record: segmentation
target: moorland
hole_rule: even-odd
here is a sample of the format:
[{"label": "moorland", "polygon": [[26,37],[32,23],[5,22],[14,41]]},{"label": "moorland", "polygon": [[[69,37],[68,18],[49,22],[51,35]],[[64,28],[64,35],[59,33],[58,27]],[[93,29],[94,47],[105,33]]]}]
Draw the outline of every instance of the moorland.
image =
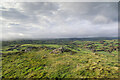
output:
[{"label": "moorland", "polygon": [[58,39],[38,40],[18,40],[6,41],[2,41],[2,47],[0,50],[0,54],[2,62],[2,78],[118,78],[119,73],[118,68],[120,66],[118,63],[118,52],[119,46],[118,39],[114,38],[84,38],[80,39],[75,38],[71,38],[69,39]]}]

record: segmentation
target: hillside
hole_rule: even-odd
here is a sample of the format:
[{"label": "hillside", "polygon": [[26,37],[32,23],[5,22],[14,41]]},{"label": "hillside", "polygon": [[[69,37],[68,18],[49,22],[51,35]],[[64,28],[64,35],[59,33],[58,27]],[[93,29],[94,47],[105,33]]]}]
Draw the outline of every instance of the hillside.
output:
[{"label": "hillside", "polygon": [[106,39],[102,40],[93,40],[65,39],[60,39],[56,40],[57,39],[53,40],[26,40],[8,41],[4,41],[3,44],[3,48],[0,50],[2,55],[2,77],[5,78],[118,78],[118,67],[120,66],[118,63],[118,41],[117,39],[113,39],[107,40]]}]

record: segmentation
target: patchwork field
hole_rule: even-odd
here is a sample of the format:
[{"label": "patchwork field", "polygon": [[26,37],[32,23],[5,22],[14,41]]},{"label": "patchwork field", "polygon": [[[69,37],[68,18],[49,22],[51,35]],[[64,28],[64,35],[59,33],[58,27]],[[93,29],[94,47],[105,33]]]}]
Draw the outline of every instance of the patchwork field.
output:
[{"label": "patchwork field", "polygon": [[33,40],[29,41],[4,41],[3,44],[0,55],[2,56],[2,78],[118,78],[119,73],[118,68],[120,66],[118,63],[118,41],[117,39],[114,39],[110,40],[97,40],[93,41],[89,40],[84,41],[82,40],[62,40],[36,41]]}]

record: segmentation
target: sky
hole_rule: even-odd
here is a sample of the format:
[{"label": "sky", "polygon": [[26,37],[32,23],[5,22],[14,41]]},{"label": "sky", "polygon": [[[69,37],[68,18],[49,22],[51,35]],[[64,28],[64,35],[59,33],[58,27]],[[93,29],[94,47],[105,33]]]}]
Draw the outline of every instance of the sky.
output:
[{"label": "sky", "polygon": [[2,14],[0,14],[0,18],[2,21],[1,23],[0,21],[0,25],[2,25],[2,29],[1,28],[0,32],[2,31],[2,35],[0,38],[3,40],[25,39],[34,39],[53,38],[74,38],[93,37],[117,37],[118,35],[118,3],[116,2],[15,2],[8,2],[5,3],[0,5],[0,12],[2,12]]}]

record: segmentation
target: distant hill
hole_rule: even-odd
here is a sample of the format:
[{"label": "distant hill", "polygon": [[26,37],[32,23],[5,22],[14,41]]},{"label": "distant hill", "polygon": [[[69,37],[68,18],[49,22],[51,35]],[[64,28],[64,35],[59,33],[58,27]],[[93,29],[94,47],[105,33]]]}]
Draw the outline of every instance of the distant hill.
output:
[{"label": "distant hill", "polygon": [[13,44],[13,45],[16,44],[59,44],[64,45],[62,44],[67,44],[71,41],[79,40],[82,41],[93,41],[106,40],[118,39],[118,37],[95,37],[91,38],[60,38],[52,39],[48,39],[34,40],[29,40],[31,39],[27,40],[28,39],[18,40],[6,41],[2,41],[2,46],[7,46]]},{"label": "distant hill", "polygon": [[62,38],[60,39],[69,40],[83,40],[87,41],[88,40],[92,41],[101,40],[107,40],[118,39],[118,37],[93,37],[89,38]]}]

